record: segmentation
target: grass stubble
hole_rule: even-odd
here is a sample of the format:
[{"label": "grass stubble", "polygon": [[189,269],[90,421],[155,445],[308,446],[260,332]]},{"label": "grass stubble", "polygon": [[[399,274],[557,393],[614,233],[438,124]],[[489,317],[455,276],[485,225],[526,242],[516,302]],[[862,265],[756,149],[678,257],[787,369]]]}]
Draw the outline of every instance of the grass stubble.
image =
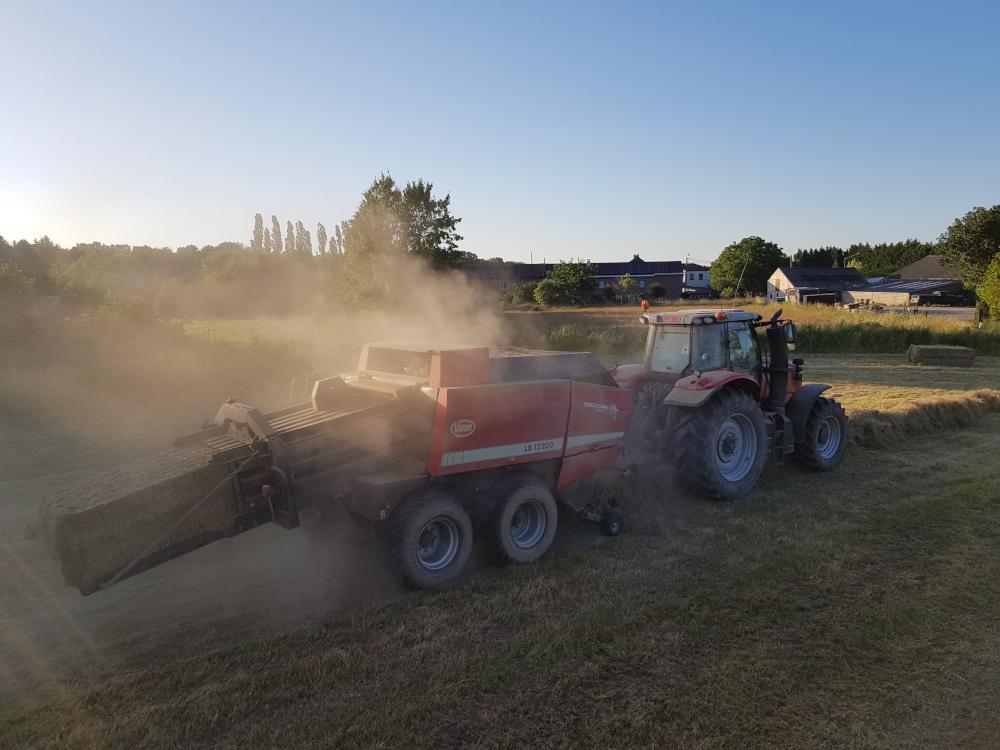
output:
[{"label": "grass stubble", "polygon": [[[990,414],[998,381],[998,364],[986,357],[972,371],[905,366],[901,356],[807,355],[807,379],[830,382],[858,425],[876,423],[836,473],[821,476],[792,467],[770,470],[752,501],[712,504],[677,491],[670,475],[633,477],[617,488],[628,517],[627,535],[610,541],[566,516],[558,550],[535,566],[478,570],[461,588],[440,594],[414,593],[322,612],[279,629],[229,628],[221,616],[164,629],[139,646],[108,650],[84,669],[59,672],[30,690],[0,691],[0,746],[8,747],[431,747],[577,746],[790,747],[994,746],[1000,715],[1000,530],[996,523],[1000,494],[1000,416]],[[955,410],[933,406],[953,399]]]}]

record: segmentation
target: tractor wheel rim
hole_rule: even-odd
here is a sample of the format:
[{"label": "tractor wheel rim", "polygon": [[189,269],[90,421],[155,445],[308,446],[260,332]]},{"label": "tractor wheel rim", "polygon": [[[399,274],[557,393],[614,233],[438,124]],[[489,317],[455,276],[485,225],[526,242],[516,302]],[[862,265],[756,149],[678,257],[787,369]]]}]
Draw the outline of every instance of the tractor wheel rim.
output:
[{"label": "tractor wheel rim", "polygon": [[454,520],[443,516],[432,519],[424,524],[417,536],[416,552],[418,561],[422,567],[429,571],[440,571],[452,563],[457,556],[460,545],[460,531]]},{"label": "tractor wheel rim", "polygon": [[756,431],[750,418],[743,414],[733,414],[723,422],[717,434],[716,447],[716,463],[718,471],[725,480],[732,482],[741,481],[749,474],[756,460],[758,448],[758,440]]},{"label": "tractor wheel rim", "polygon": [[833,416],[827,416],[820,424],[817,436],[817,452],[822,458],[827,459],[834,457],[837,453],[841,444],[842,434],[840,422]]},{"label": "tractor wheel rim", "polygon": [[509,531],[511,540],[519,549],[530,549],[537,545],[544,536],[547,526],[547,515],[542,504],[536,500],[528,500],[517,507],[511,517]]}]

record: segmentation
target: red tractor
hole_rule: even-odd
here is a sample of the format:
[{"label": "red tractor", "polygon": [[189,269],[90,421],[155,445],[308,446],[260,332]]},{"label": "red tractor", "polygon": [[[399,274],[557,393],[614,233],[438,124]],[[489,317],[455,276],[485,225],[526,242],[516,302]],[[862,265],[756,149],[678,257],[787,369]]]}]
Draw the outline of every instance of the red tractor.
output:
[{"label": "red tractor", "polygon": [[[617,366],[612,373],[618,383],[637,392],[650,386],[666,395],[657,406],[657,418],[652,420],[661,457],[676,465],[678,480],[706,495],[724,500],[745,495],[755,486],[768,460],[779,466],[790,453],[811,470],[830,471],[841,463],[847,443],[848,423],[843,408],[835,400],[821,396],[829,385],[802,383],[802,358],[789,361],[788,354],[795,341],[795,324],[781,319],[780,308],[769,321],[757,314],[738,310],[701,310],[643,314],[642,321],[650,326],[643,363]],[[756,330],[763,327],[767,343],[767,354],[763,354]]]}]

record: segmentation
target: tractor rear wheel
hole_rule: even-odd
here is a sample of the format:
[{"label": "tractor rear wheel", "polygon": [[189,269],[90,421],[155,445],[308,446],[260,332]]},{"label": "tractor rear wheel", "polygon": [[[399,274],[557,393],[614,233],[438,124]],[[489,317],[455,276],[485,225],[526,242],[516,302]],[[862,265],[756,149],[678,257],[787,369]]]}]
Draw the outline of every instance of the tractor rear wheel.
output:
[{"label": "tractor rear wheel", "polygon": [[672,445],[677,479],[710,498],[730,500],[746,495],[756,484],[763,470],[767,454],[767,440],[764,416],[757,402],[747,393],[730,388],[721,391],[697,408],[675,407],[674,419],[669,422],[672,434],[666,436]]},{"label": "tractor rear wheel", "polygon": [[498,560],[507,563],[528,563],[540,558],[550,547],[557,529],[558,513],[556,502],[551,490],[541,479],[531,476],[519,475],[501,481],[498,486],[496,510],[489,524],[492,543]]},{"label": "tractor rear wheel", "polygon": [[848,440],[848,421],[842,406],[833,399],[820,397],[816,401],[806,421],[802,442],[796,446],[796,457],[801,464],[816,471],[826,471],[834,469],[843,461]]},{"label": "tractor rear wheel", "polygon": [[473,536],[472,524],[469,515],[457,499],[448,493],[435,489],[423,489],[408,497],[391,515],[388,542],[394,570],[399,578],[406,584],[416,589],[442,589],[455,582],[461,575],[467,565],[471,555]]}]

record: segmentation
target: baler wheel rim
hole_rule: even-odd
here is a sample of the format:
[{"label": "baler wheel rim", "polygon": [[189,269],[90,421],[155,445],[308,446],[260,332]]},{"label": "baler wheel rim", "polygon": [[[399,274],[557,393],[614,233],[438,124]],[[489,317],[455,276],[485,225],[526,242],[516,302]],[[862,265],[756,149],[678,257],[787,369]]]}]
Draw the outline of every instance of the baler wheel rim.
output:
[{"label": "baler wheel rim", "polygon": [[418,532],[416,553],[418,561],[425,569],[431,572],[436,572],[445,568],[453,562],[458,553],[461,541],[458,527],[454,520],[445,516],[438,516],[425,523]]},{"label": "baler wheel rim", "polygon": [[540,501],[532,498],[519,505],[514,511],[510,523],[510,534],[512,542],[521,549],[530,549],[536,546],[545,534],[548,523],[546,511]]},{"label": "baler wheel rim", "polygon": [[388,531],[383,537],[395,573],[405,584],[415,589],[438,590],[446,588],[459,581],[470,559],[473,540],[472,521],[460,500],[450,493],[437,488],[421,488],[404,499],[390,514]]},{"label": "baler wheel rim", "polygon": [[546,482],[539,477],[523,473],[517,473],[502,479],[493,490],[494,506],[492,516],[486,520],[487,535],[491,540],[495,559],[502,564],[521,564],[533,562],[545,554],[551,545],[557,530],[558,511],[554,494]]}]

